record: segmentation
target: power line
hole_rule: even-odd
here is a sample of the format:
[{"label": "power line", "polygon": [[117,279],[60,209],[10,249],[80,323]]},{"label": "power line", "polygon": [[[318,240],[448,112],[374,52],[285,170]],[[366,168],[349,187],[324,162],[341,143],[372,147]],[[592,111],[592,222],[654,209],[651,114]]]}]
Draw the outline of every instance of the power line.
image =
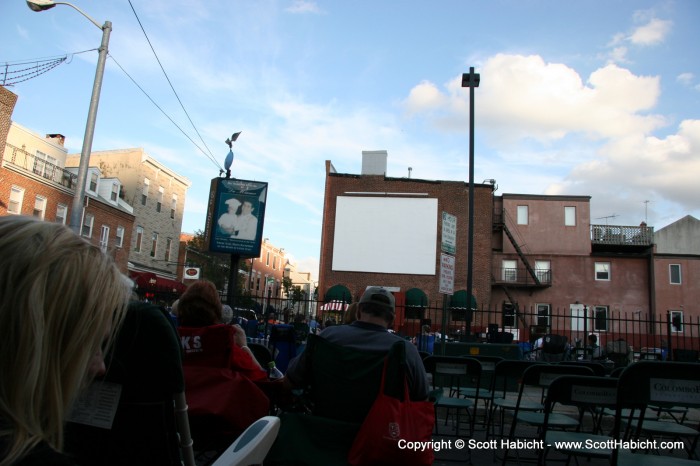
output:
[{"label": "power line", "polygon": [[[66,62],[71,63],[73,55],[96,50],[97,49],[91,49],[80,52],[76,52],[72,54],[66,55],[34,59],[17,62],[6,62],[0,65],[2,69],[0,72],[0,85],[9,86],[35,78]],[[19,69],[14,69],[18,67],[24,67]]]},{"label": "power line", "polygon": [[[214,156],[204,140],[190,117],[173,85],[160,60],[141,22],[139,17],[134,8],[131,0],[128,1],[133,12],[156,59],[163,73],[171,88],[192,126],[209,153],[211,160],[214,160]],[[215,162],[217,166],[221,169],[220,165]]]},{"label": "power line", "polygon": [[161,111],[165,117],[169,119],[182,133],[186,137],[192,142],[194,146],[198,149],[221,170],[221,167],[211,155],[206,152],[183,130],[151,97],[134,79],[121,65],[114,57],[114,56],[110,54],[110,57],[115,63],[124,73],[142,92],[153,104],[157,108]]}]

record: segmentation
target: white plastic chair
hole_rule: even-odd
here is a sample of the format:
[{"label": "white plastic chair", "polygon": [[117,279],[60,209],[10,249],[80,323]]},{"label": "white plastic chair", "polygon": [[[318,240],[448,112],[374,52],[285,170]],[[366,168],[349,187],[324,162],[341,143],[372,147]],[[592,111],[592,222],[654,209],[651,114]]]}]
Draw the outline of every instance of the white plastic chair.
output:
[{"label": "white plastic chair", "polygon": [[266,416],[261,418],[249,426],[224,452],[215,462],[212,466],[242,466],[261,465],[266,457],[276,438],[281,424],[279,417],[271,416]]},{"label": "white plastic chair", "polygon": [[186,466],[195,466],[196,464],[194,456],[193,445],[189,424],[188,411],[188,407],[184,391],[175,394],[174,398],[175,406],[175,416],[178,428],[178,432],[180,440],[180,448],[182,456],[182,463]]}]

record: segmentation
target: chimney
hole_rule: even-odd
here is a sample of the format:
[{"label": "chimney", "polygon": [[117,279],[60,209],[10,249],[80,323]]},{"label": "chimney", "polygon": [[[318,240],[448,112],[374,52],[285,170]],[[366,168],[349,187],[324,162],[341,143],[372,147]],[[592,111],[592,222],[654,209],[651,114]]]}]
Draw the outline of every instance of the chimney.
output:
[{"label": "chimney", "polygon": [[362,168],[361,175],[373,175],[386,176],[388,154],[386,150],[379,150],[377,151],[362,151]]},{"label": "chimney", "polygon": [[62,147],[66,146],[65,145],[65,136],[61,134],[48,134],[46,135],[46,139]]}]

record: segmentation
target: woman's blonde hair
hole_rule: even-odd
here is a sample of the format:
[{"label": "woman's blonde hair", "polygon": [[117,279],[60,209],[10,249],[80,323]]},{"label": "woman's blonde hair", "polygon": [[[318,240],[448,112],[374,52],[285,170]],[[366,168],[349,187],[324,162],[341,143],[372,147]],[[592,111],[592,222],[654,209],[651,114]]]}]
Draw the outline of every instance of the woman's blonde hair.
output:
[{"label": "woman's blonde hair", "polygon": [[7,216],[0,218],[0,326],[2,333],[0,340],[0,433],[5,448],[0,466],[11,464],[24,456],[29,450],[43,440],[59,452],[63,449],[63,425],[74,400],[89,381],[88,369],[94,356],[109,345],[123,318],[131,290],[111,258],[63,225],[41,221],[31,217]]}]

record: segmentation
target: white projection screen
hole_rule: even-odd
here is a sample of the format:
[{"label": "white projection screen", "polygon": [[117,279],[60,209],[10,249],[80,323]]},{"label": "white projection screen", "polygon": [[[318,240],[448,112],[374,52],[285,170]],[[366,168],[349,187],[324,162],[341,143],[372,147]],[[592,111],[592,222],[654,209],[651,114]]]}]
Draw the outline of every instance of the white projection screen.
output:
[{"label": "white projection screen", "polygon": [[342,271],[434,275],[436,268],[438,209],[437,199],[422,198],[376,197],[361,197],[337,196],[332,268],[336,271]]}]

